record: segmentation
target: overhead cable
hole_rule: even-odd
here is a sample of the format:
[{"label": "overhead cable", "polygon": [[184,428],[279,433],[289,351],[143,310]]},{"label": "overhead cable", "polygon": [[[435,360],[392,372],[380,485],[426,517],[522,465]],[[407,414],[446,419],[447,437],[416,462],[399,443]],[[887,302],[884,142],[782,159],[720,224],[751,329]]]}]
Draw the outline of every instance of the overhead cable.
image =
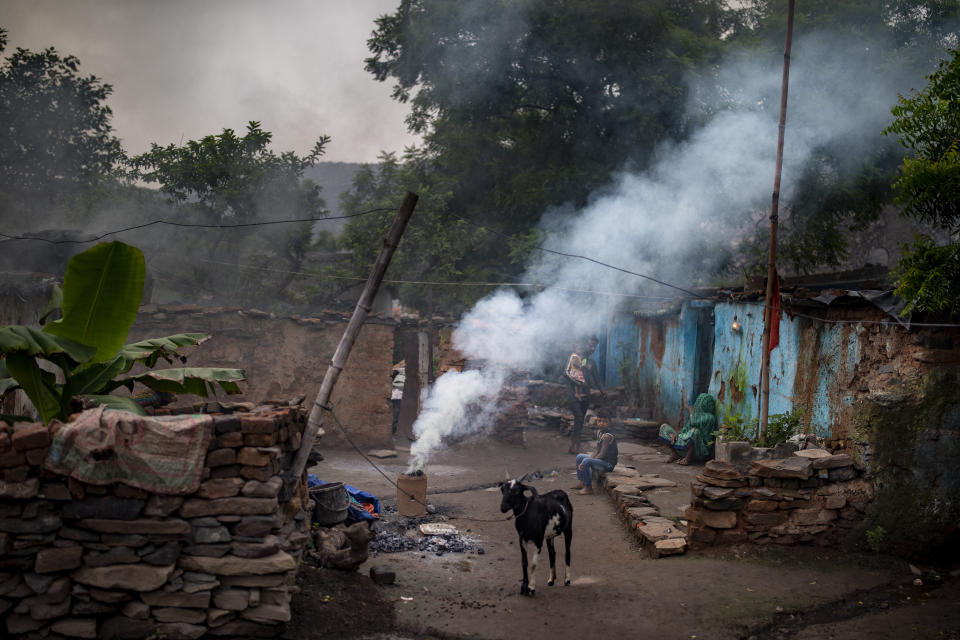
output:
[{"label": "overhead cable", "polygon": [[18,236],[10,235],[0,232],[0,237],[10,240],[38,241],[56,245],[63,244],[83,244],[97,241],[109,236],[157,225],[166,225],[175,227],[225,229],[244,228],[296,223],[320,222],[360,217],[374,213],[393,211],[393,209],[377,208],[349,215],[282,220],[260,221],[244,223],[222,224],[187,223],[161,219],[141,224],[106,232],[93,237],[82,239],[73,239],[53,240],[45,238],[32,236]]}]

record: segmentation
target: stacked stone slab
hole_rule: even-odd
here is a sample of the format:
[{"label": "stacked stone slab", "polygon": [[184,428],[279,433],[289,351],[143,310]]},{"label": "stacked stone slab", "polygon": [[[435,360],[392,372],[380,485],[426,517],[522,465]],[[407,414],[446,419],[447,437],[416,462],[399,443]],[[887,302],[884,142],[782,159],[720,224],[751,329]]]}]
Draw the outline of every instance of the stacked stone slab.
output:
[{"label": "stacked stone slab", "polygon": [[633,467],[626,465],[619,465],[610,473],[593,473],[593,488],[607,492],[617,506],[618,512],[627,523],[631,532],[654,558],[685,553],[687,547],[685,530],[672,520],[661,516],[657,507],[643,495],[644,491],[651,489],[677,486],[674,482],[661,478],[656,474],[641,474]]},{"label": "stacked stone slab", "polygon": [[691,482],[692,500],[685,513],[688,523],[688,544],[695,546],[750,542],[789,544],[800,543],[833,544],[841,532],[852,527],[863,515],[873,496],[872,486],[854,467],[852,458],[845,454],[813,453],[801,451],[791,457],[778,460],[759,460],[751,464],[747,473],[743,474],[730,464],[714,460],[707,463],[702,474]]},{"label": "stacked stone slab", "polygon": [[212,416],[213,437],[206,458],[203,481],[196,492],[185,497],[155,494],[123,484],[95,486],[51,473],[42,467],[50,445],[50,432],[44,425],[19,423],[0,429],[0,617],[10,638],[141,638],[260,637],[277,635],[290,618],[290,599],[295,590],[296,570],[309,533],[304,482],[285,495],[280,475],[299,445],[305,421],[302,413],[290,407],[262,406],[249,413]]},{"label": "stacked stone slab", "polygon": [[529,371],[514,371],[505,382],[499,398],[500,408],[498,415],[493,425],[493,437],[500,441],[511,444],[524,445],[524,434],[529,404],[528,395],[528,385]]}]

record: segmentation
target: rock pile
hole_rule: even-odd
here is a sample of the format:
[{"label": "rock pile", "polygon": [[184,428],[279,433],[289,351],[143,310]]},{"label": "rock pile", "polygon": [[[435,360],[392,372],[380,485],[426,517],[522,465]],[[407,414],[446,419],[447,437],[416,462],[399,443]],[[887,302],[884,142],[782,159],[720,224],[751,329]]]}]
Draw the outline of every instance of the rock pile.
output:
[{"label": "rock pile", "polygon": [[693,546],[744,542],[789,544],[810,542],[826,545],[834,541],[838,533],[851,527],[862,515],[873,496],[872,485],[859,475],[850,456],[843,454],[832,455],[821,450],[803,450],[788,458],[775,460],[759,460],[751,464],[745,475],[730,464],[713,460],[707,463],[702,474],[691,482],[692,502],[686,511],[689,532],[688,541]]},{"label": "rock pile", "polygon": [[281,494],[280,470],[288,465],[300,441],[305,419],[297,409],[266,406],[247,414],[215,415],[210,427],[214,431],[204,470],[204,479],[195,494],[184,496],[159,495],[123,484],[96,486],[53,474],[42,467],[50,444],[50,432],[43,425],[18,423],[15,428],[0,428],[0,613],[11,638],[143,638],[161,633],[164,638],[275,636],[289,618],[297,567],[310,530],[303,482],[288,499]]},{"label": "rock pile", "polygon": [[571,430],[573,421],[573,414],[568,410],[552,407],[548,408],[534,405],[528,408],[526,417],[527,423],[530,427],[559,433],[563,435],[569,434]]}]

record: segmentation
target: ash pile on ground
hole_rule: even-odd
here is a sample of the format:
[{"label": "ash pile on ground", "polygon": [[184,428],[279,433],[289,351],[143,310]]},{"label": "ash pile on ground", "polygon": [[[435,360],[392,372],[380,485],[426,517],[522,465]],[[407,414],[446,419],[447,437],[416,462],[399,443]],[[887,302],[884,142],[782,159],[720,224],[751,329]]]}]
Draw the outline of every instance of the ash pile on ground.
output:
[{"label": "ash pile on ground", "polygon": [[446,553],[463,553],[472,551],[483,552],[475,538],[460,532],[444,535],[422,535],[419,531],[420,524],[444,522],[449,519],[440,511],[416,518],[406,518],[398,515],[395,508],[385,507],[381,513],[381,519],[375,526],[376,537],[369,544],[369,551],[377,553],[392,553],[410,551],[427,552],[442,555]]}]

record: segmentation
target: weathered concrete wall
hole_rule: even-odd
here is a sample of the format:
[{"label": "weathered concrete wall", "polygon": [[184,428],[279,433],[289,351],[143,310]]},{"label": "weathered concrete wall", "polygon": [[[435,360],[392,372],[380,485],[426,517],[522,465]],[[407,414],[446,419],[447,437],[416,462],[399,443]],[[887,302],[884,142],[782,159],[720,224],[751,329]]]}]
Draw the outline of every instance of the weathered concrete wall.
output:
[{"label": "weathered concrete wall", "polygon": [[960,440],[960,367],[931,371],[921,380],[908,385],[892,385],[888,390],[875,392],[858,402],[853,420],[855,436],[858,442],[857,452],[870,470],[877,488],[877,502],[864,525],[863,530],[884,530],[881,543],[885,549],[912,556],[934,555],[938,562],[950,561],[940,551],[945,550],[954,560],[959,556],[960,528]]},{"label": "weathered concrete wall", "polygon": [[[771,354],[770,415],[802,409],[802,429],[824,437],[833,448],[848,451],[866,470],[877,486],[878,499],[865,524],[852,528],[850,537],[862,544],[866,528],[883,527],[889,549],[907,552],[921,539],[928,549],[956,547],[960,517],[960,474],[957,463],[960,454],[960,334],[955,327],[914,327],[911,331],[893,322],[878,309],[867,305],[840,306],[812,311],[801,309],[797,314],[783,313],[780,324],[780,344]],[[716,302],[712,375],[708,390],[718,401],[718,417],[722,424],[726,413],[756,420],[760,377],[763,306],[754,302]],[[685,304],[677,314],[637,320],[637,369],[647,402],[660,420],[676,421],[680,392],[694,380],[696,340],[689,307]],[[619,341],[627,332],[619,325]]]},{"label": "weathered concrete wall", "polygon": [[639,396],[637,400],[641,406],[652,410],[657,419],[673,423],[677,421],[685,399],[689,402],[694,390],[697,349],[697,314],[685,304],[678,312],[652,316],[622,316],[612,326],[607,342],[610,346],[610,355],[607,359],[606,378],[612,384],[631,384],[622,376],[627,368],[635,371],[634,383]]},{"label": "weathered concrete wall", "polygon": [[[188,366],[213,366],[245,369],[248,381],[241,396],[220,396],[221,400],[259,402],[267,400],[288,400],[304,395],[306,407],[311,407],[349,318],[345,314],[327,313],[314,317],[274,317],[268,314],[231,308],[202,309],[195,306],[158,307],[149,305],[143,307],[131,332],[130,341],[185,332],[207,332],[214,337],[189,354]],[[395,324],[392,320],[372,316],[363,326],[333,393],[332,402],[336,414],[357,446],[367,448],[392,448],[390,390]],[[328,420],[324,425],[326,433],[320,441],[320,446],[347,446],[336,424]]]},{"label": "weathered concrete wall", "polygon": [[51,430],[41,424],[18,423],[15,428],[0,426],[0,615],[8,637],[128,638],[273,637],[290,617],[289,601],[295,586],[296,569],[309,535],[308,498],[302,481],[287,499],[280,493],[281,475],[300,442],[305,415],[289,408],[261,407],[251,413],[212,416],[202,441],[211,441],[204,460],[203,479],[195,493],[179,496],[158,494],[121,483],[94,485],[48,471],[44,466],[51,444]]},{"label": "weathered concrete wall", "polygon": [[[829,439],[846,440],[852,436],[849,429],[857,402],[892,383],[919,379],[941,363],[960,362],[960,341],[954,349],[954,330],[922,327],[909,331],[893,322],[878,309],[865,307],[828,309],[822,320],[783,314],[780,324],[780,345],[771,352],[770,414],[786,413],[796,407],[803,410],[802,423],[808,431]],[[757,418],[764,306],[754,303],[719,302],[714,309],[716,330],[712,379],[708,390],[727,412]],[[730,329],[733,322],[741,324],[739,333]]]},{"label": "weathered concrete wall", "polygon": [[[908,331],[871,306],[822,310],[823,320],[784,313],[780,323],[780,345],[771,352],[770,414],[785,413],[800,407],[804,429],[829,439],[847,440],[856,404],[871,393],[885,389],[889,384],[918,379],[940,365],[960,364],[960,335],[952,328],[918,328]],[[661,420],[675,422],[684,396],[689,402],[701,389],[695,389],[698,346],[697,314],[688,302],[674,313],[634,318],[621,317],[610,327],[608,339],[620,352],[606,370],[607,378],[622,381],[621,362],[632,356],[643,403]],[[714,305],[713,345],[710,382],[706,391],[718,399],[718,418],[722,423],[725,413],[755,420],[758,412],[763,324],[763,305],[755,302],[719,302]]]}]

